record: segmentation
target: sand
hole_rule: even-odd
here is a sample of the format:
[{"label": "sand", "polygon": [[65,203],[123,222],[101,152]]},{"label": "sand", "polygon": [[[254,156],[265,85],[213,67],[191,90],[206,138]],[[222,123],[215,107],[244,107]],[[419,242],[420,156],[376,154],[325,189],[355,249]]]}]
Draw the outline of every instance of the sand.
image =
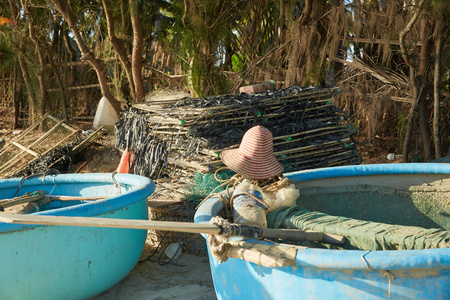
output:
[{"label": "sand", "polygon": [[159,253],[149,259],[139,262],[128,276],[110,289],[95,297],[91,300],[136,300],[141,299],[150,300],[154,299],[163,300],[167,299],[204,300],[216,300],[209,264],[208,257],[203,257],[184,253],[172,264],[160,265],[158,262]]}]

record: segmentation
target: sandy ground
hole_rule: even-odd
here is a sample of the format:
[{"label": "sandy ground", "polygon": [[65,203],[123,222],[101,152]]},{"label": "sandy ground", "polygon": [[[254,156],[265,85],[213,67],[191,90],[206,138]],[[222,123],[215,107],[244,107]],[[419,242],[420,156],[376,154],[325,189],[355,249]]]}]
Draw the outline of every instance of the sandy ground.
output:
[{"label": "sandy ground", "polygon": [[138,263],[129,275],[120,282],[108,290],[92,299],[93,300],[136,300],[140,299],[151,300],[179,299],[194,300],[212,300],[217,299],[214,291],[209,264],[208,258],[183,253],[177,260],[170,264],[160,265],[158,262],[159,253],[148,260],[144,260]]}]

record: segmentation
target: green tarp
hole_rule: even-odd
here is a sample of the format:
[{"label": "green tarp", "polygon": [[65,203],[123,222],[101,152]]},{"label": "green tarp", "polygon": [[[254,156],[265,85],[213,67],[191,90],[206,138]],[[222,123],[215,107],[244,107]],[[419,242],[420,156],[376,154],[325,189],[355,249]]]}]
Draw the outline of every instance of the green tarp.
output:
[{"label": "green tarp", "polygon": [[342,248],[349,249],[374,250],[418,250],[434,248],[441,248],[450,247],[450,232],[438,228],[428,229],[419,227],[395,225],[353,219],[344,217],[328,215],[320,212],[311,212],[299,206],[283,207],[268,214],[267,218],[268,222],[268,227],[275,228],[295,228],[306,231],[307,230],[317,231],[344,236],[348,240]]}]

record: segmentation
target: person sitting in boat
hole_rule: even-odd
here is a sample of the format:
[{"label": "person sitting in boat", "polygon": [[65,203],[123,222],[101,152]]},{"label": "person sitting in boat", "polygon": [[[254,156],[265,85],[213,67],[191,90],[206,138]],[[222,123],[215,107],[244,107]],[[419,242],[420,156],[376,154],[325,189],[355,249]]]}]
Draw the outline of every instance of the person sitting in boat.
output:
[{"label": "person sitting in boat", "polygon": [[244,135],[240,144],[239,148],[222,151],[220,154],[220,158],[225,165],[235,172],[247,178],[251,179],[260,180],[272,178],[283,173],[284,167],[277,160],[273,154],[273,137],[271,132],[260,124],[249,129]]},{"label": "person sitting in boat", "polygon": [[259,125],[251,128],[245,133],[240,144],[239,148],[222,151],[220,156],[223,163],[232,170],[243,177],[237,180],[234,192],[230,200],[230,207],[234,213],[233,219],[235,223],[253,225],[257,225],[263,227],[267,227],[266,217],[266,213],[285,205],[290,206],[294,205],[299,195],[299,191],[295,187],[290,180],[281,176],[284,169],[283,165],[276,159],[273,153],[273,137],[271,132],[265,127]]}]

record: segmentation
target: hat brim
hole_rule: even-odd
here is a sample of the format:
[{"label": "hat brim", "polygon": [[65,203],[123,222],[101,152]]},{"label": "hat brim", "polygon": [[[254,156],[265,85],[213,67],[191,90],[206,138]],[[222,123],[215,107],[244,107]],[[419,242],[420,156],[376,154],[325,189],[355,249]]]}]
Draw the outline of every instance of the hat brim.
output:
[{"label": "hat brim", "polygon": [[256,159],[252,157],[244,156],[239,153],[239,149],[232,149],[220,152],[220,157],[225,165],[237,173],[249,178],[254,179],[269,179],[284,172],[284,168],[277,160],[273,155],[267,158],[263,159]]}]

